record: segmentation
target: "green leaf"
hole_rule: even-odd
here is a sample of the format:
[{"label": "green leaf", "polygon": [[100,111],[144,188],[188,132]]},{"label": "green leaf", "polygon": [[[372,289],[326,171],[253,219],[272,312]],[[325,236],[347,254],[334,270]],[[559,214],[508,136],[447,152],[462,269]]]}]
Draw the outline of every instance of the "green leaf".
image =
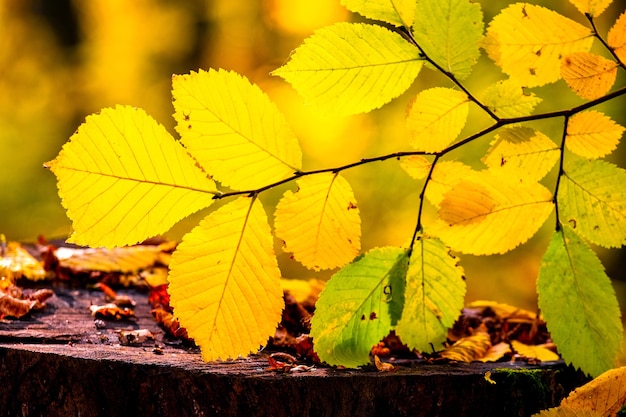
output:
[{"label": "green leaf", "polygon": [[401,35],[381,26],[356,23],[339,23],[318,30],[297,49],[288,63],[273,72],[287,81],[308,101],[330,112],[343,115],[367,112],[380,107],[401,94],[410,86],[423,66],[423,61],[419,54],[419,50],[404,39]]},{"label": "green leaf", "polygon": [[412,26],[416,7],[415,0],[342,0],[340,3],[350,10],[370,19],[383,21],[396,26],[402,26],[408,28]]},{"label": "green leaf", "polygon": [[391,328],[399,319],[404,301],[404,284],[408,263],[408,252],[401,248],[386,247],[373,249],[339,271],[329,280],[316,305],[316,311],[311,321],[311,335],[314,339],[315,349],[321,360],[329,364],[350,367],[356,367],[369,362],[369,353],[372,347],[390,332]]},{"label": "green leaf", "polygon": [[509,79],[500,81],[491,85],[483,91],[481,98],[481,102],[500,118],[511,118],[527,116],[532,114],[535,108],[542,100],[533,93],[526,93],[523,89],[521,85],[514,80]]},{"label": "green leaf", "polygon": [[625,244],[626,238],[626,170],[601,160],[585,160],[581,159],[573,162],[565,167],[565,173],[561,180],[558,194],[559,214],[562,221],[567,223],[579,234],[593,243],[606,247],[619,247]]},{"label": "green leaf", "polygon": [[619,306],[615,293],[601,263],[594,253],[569,226],[565,225],[555,233],[543,258],[537,283],[538,303],[552,337],[563,359],[593,376],[597,376],[615,365],[616,356],[620,349],[622,338],[622,329]]},{"label": "green leaf", "polygon": [[414,38],[425,54],[446,71],[454,75],[459,79],[463,79],[470,75],[472,66],[476,63],[480,55],[480,44],[484,30],[483,15],[479,4],[466,0],[417,0],[417,5],[413,31]]},{"label": "green leaf", "polygon": [[409,267],[406,279],[405,302],[402,316],[395,329],[400,339],[411,348],[424,352],[430,352],[433,347],[437,350],[446,339],[448,330],[458,317],[463,307],[466,287],[462,269],[458,264],[458,258],[451,255],[448,248],[438,239],[423,236],[419,236],[415,242],[409,262]]}]

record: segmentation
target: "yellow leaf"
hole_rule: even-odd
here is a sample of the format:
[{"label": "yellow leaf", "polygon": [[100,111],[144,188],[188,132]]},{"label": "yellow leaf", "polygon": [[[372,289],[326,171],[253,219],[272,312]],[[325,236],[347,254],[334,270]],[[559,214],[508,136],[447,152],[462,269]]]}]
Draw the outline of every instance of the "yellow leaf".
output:
[{"label": "yellow leaf", "polygon": [[341,4],[350,10],[358,13],[370,19],[383,21],[398,26],[402,26],[408,28],[412,27],[416,6],[415,0],[341,0]]},{"label": "yellow leaf", "polygon": [[511,344],[514,350],[519,354],[528,358],[532,358],[537,359],[543,362],[556,361],[560,359],[559,355],[551,350],[539,345],[528,345],[523,343],[516,340],[512,340]]},{"label": "yellow leaf", "polygon": [[75,248],[63,247],[58,248],[54,253],[59,260],[60,266],[70,268],[73,270],[92,271],[115,272],[121,272],[125,273],[138,272],[152,266],[163,259],[161,246],[151,245],[138,245],[126,247],[107,249],[97,248],[79,249]]},{"label": "yellow leaf", "polygon": [[511,353],[511,349],[508,343],[504,342],[501,342],[495,345],[494,345],[487,351],[485,355],[478,359],[481,362],[496,362],[501,359],[507,354]]},{"label": "yellow leaf", "polygon": [[476,255],[482,255],[506,252],[525,242],[534,235],[547,218],[553,209],[552,196],[549,190],[538,183],[520,183],[518,179],[498,177],[489,171],[475,172],[457,183],[445,195],[440,204],[440,218],[426,228],[428,233],[439,237],[454,250]]},{"label": "yellow leaf", "polygon": [[483,161],[495,175],[514,177],[524,181],[539,181],[550,171],[560,157],[560,149],[552,140],[542,133],[533,129],[521,126],[515,126],[502,129],[493,142]]},{"label": "yellow leaf", "polygon": [[567,127],[566,146],[569,150],[580,156],[590,159],[595,159],[605,156],[613,151],[617,146],[625,129],[603,113],[593,110],[581,112],[576,114],[569,119]]},{"label": "yellow leaf", "polygon": [[524,3],[515,3],[504,10],[492,20],[488,28],[484,44],[485,49],[489,55],[503,71],[511,77],[516,79],[519,84],[530,87],[538,86],[557,81],[560,77],[561,58],[573,52],[588,51],[593,43],[593,35],[591,30],[553,11],[543,7]]},{"label": "yellow leaf", "polygon": [[231,358],[257,351],[273,334],[280,319],[284,303],[280,280],[281,276],[273,250],[273,241],[270,228],[260,201],[242,197],[220,208],[203,219],[200,224],[184,237],[171,258],[168,290],[175,315],[188,333],[201,348],[204,361]]},{"label": "yellow leaf", "polygon": [[276,207],[275,222],[276,235],[284,241],[284,250],[293,253],[294,258],[307,267],[316,270],[340,267],[353,260],[360,250],[360,223],[359,210],[350,186],[346,180],[338,174],[325,173],[300,178],[297,183],[299,189],[295,192],[287,191]]},{"label": "yellow leaf", "polygon": [[576,389],[572,392],[561,402],[561,406],[577,410],[589,410],[598,412],[601,416],[616,416],[626,402],[626,367],[621,367],[607,371],[588,383]]},{"label": "yellow leaf", "polygon": [[616,22],[610,30],[607,37],[607,43],[613,50],[619,59],[622,63],[626,63],[626,11],[619,16]]},{"label": "yellow leaf", "polygon": [[234,72],[213,69],[182,75],[176,75],[172,78],[176,126],[183,143],[205,171],[222,184],[238,190],[257,188],[289,177],[301,168],[302,155],[297,139],[290,129],[285,119],[265,93],[242,76]]},{"label": "yellow leaf", "polygon": [[483,300],[479,300],[471,302],[467,306],[467,308],[488,308],[494,312],[495,316],[500,319],[507,320],[516,319],[514,320],[531,322],[537,320],[537,315],[527,310],[507,304]]},{"label": "yellow leaf", "polygon": [[312,306],[318,298],[319,294],[324,288],[326,281],[319,280],[314,278],[306,280],[302,279],[287,279],[283,278],[281,281],[281,287],[284,291],[288,291],[299,303],[309,302]]},{"label": "yellow leaf", "polygon": [[412,156],[405,157],[400,160],[400,165],[412,178],[417,179],[423,179],[427,176],[429,171],[432,164],[428,159],[423,156],[419,155],[410,155]]},{"label": "yellow leaf", "polygon": [[532,114],[533,110],[542,100],[533,93],[526,93],[520,84],[516,80],[508,79],[490,85],[482,92],[481,102],[487,106],[493,113],[502,118],[510,118],[526,116]]},{"label": "yellow leaf", "polygon": [[614,83],[617,75],[618,64],[601,56],[586,52],[578,52],[567,55],[563,60],[561,66],[561,75],[570,88],[579,96],[583,98],[592,100],[600,97],[604,95],[610,90]]},{"label": "yellow leaf", "polygon": [[0,290],[8,287],[15,283],[16,280],[22,277],[35,281],[46,279],[46,273],[41,262],[37,260],[25,249],[18,242],[9,242],[7,245],[4,236],[0,234]]},{"label": "yellow leaf", "polygon": [[462,362],[470,362],[481,359],[484,355],[485,356],[491,347],[491,343],[489,334],[482,331],[477,331],[474,335],[462,338],[440,353],[440,356],[447,359]]},{"label": "yellow leaf", "polygon": [[430,152],[439,152],[456,139],[465,125],[469,109],[469,100],[466,94],[449,88],[435,87],[419,93],[410,108],[407,117],[406,124],[411,136],[411,146],[421,151]]},{"label": "yellow leaf", "polygon": [[485,372],[484,379],[491,384],[496,384],[496,380],[495,382],[491,377],[491,373],[492,372],[489,371]]},{"label": "yellow leaf", "polygon": [[196,162],[178,142],[160,125],[142,110],[126,106],[119,106],[114,109],[104,109],[98,114],[89,116],[65,145],[57,157],[45,165],[57,176],[59,192],[69,217],[73,222],[74,231],[68,241],[82,245],[111,247],[134,244],[156,235],[164,233],[179,220],[198,210],[209,206],[213,201],[212,197],[217,191],[214,183],[196,166]]},{"label": "yellow leaf", "polygon": [[378,370],[382,372],[388,372],[393,371],[395,370],[395,366],[390,363],[384,362],[382,362],[378,356],[379,355],[374,355],[374,359],[375,365]]},{"label": "yellow leaf", "polygon": [[613,0],[569,0],[581,13],[589,15],[593,17],[597,17],[611,4]]},{"label": "yellow leaf", "polygon": [[438,162],[434,168],[431,179],[426,190],[426,196],[431,203],[438,208],[445,195],[449,191],[460,181],[470,175],[472,175],[476,172],[469,166],[457,161],[444,161],[442,162]]}]

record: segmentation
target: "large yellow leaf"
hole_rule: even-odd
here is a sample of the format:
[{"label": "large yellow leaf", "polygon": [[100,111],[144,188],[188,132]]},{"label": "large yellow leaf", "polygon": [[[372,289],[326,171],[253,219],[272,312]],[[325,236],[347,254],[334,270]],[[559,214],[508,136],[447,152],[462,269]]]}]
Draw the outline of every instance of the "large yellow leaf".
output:
[{"label": "large yellow leaf", "polygon": [[617,75],[618,64],[601,56],[587,52],[576,52],[566,56],[563,60],[561,66],[561,74],[563,78],[568,85],[579,97],[592,100],[600,97],[604,95],[610,90],[614,83]]},{"label": "large yellow leaf", "polygon": [[504,10],[492,20],[488,28],[484,46],[488,54],[505,73],[514,78],[522,85],[530,87],[538,86],[557,81],[560,77],[561,58],[573,52],[587,51],[591,48],[593,37],[591,30],[553,11],[543,7],[524,3],[515,3]]},{"label": "large yellow leaf", "polygon": [[99,114],[89,116],[54,160],[45,164],[57,177],[60,196],[70,218],[73,222],[74,231],[68,241],[82,245],[111,247],[133,244],[164,232],[182,218],[211,204],[213,194],[217,193],[214,183],[196,166],[196,162],[186,151],[164,128],[142,110],[126,106],[119,106],[114,109],[105,109]]},{"label": "large yellow leaf", "polygon": [[280,319],[284,303],[280,280],[281,276],[273,250],[273,241],[266,215],[259,200],[242,197],[222,207],[209,215],[189,233],[185,235],[171,259],[168,290],[175,315],[201,349],[204,361],[231,358],[257,351],[273,334]]},{"label": "large yellow leaf", "polygon": [[518,179],[497,176],[489,171],[480,171],[469,175],[464,179],[458,182],[444,196],[439,209],[440,218],[426,228],[427,232],[439,237],[454,250],[470,254],[483,255],[506,252],[525,242],[534,235],[547,218],[553,209],[552,196],[549,190],[538,183],[520,183]]},{"label": "large yellow leaf", "polygon": [[431,179],[427,187],[425,195],[432,204],[438,207],[443,199],[445,194],[453,188],[460,181],[469,176],[474,175],[475,171],[469,166],[457,161],[444,161],[442,162],[438,162],[433,171]]},{"label": "large yellow leaf", "polygon": [[428,159],[421,155],[411,155],[400,160],[400,165],[412,178],[417,179],[424,179],[428,174],[430,170],[432,163]]},{"label": "large yellow leaf", "polygon": [[495,175],[515,177],[522,181],[539,181],[550,171],[560,157],[560,149],[552,140],[542,133],[531,128],[520,126],[503,128],[493,141],[483,161]]},{"label": "large yellow leaf", "polygon": [[229,187],[240,190],[257,188],[290,176],[301,168],[302,155],[298,142],[281,113],[265,94],[259,88],[237,73],[214,69],[172,77],[176,127],[185,146],[203,168],[216,180]]},{"label": "large yellow leaf", "polygon": [[581,112],[576,114],[570,118],[567,126],[566,147],[571,151],[583,157],[590,159],[600,158],[610,153],[616,148],[625,129],[603,113],[593,110]]},{"label": "large yellow leaf", "polygon": [[565,407],[575,410],[592,410],[603,416],[615,416],[623,407],[626,402],[626,367],[620,367],[620,368],[608,370],[590,382],[576,389],[567,396],[561,403],[561,407]]},{"label": "large yellow leaf", "polygon": [[341,4],[350,10],[358,13],[370,19],[383,21],[398,26],[402,26],[408,28],[412,26],[415,13],[416,5],[415,0],[341,0]]},{"label": "large yellow leaf", "polygon": [[301,178],[297,182],[298,188],[297,192],[287,191],[276,207],[275,222],[276,235],[283,240],[285,251],[293,253],[293,257],[307,267],[316,270],[340,267],[353,260],[360,250],[360,223],[359,210],[351,188],[347,181],[339,174],[324,173]]},{"label": "large yellow leaf", "polygon": [[418,49],[399,34],[381,26],[368,24],[343,22],[318,30],[310,37],[293,53],[289,62],[272,73],[287,80],[306,99],[326,111],[344,115],[366,112],[382,106],[405,91],[412,83],[420,71],[424,62]]},{"label": "large yellow leaf", "polygon": [[619,16],[616,22],[609,31],[607,38],[608,45],[612,48],[614,52],[622,63],[626,63],[626,11]]},{"label": "large yellow leaf", "polygon": [[415,99],[407,115],[406,124],[411,136],[411,146],[421,151],[430,152],[439,152],[456,139],[465,125],[469,109],[469,99],[465,93],[448,88],[436,87],[420,92]]},{"label": "large yellow leaf", "polygon": [[481,102],[485,105],[496,115],[501,118],[511,118],[532,115],[533,109],[543,100],[534,94],[525,92],[521,85],[514,80],[508,79],[492,84],[484,90],[481,96]]},{"label": "large yellow leaf", "polygon": [[611,4],[613,0],[569,0],[581,13],[589,15],[593,17],[597,17]]}]

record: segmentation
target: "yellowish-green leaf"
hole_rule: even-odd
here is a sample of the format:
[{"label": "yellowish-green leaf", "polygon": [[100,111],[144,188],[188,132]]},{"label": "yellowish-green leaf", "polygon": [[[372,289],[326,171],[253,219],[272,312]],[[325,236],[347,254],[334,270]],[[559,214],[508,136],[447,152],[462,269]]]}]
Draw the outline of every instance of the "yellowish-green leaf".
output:
[{"label": "yellowish-green leaf", "polygon": [[275,218],[276,235],[284,241],[284,250],[293,253],[293,257],[307,267],[315,270],[335,268],[346,264],[354,259],[360,250],[360,221],[359,210],[351,188],[347,181],[340,174],[324,173],[303,177],[297,181],[298,188],[297,192],[287,191],[276,207]]},{"label": "yellowish-green leaf", "polygon": [[561,179],[558,195],[559,213],[562,222],[569,224],[577,233],[593,243],[606,247],[621,247],[626,241],[626,170],[601,160],[584,160],[580,159],[573,162],[565,167],[565,174]]},{"label": "yellowish-green leaf", "polygon": [[561,66],[561,75],[567,84],[579,97],[592,100],[600,97],[604,95],[610,90],[614,83],[617,75],[618,64],[613,61],[598,55],[587,52],[576,52],[566,56],[563,60]]},{"label": "yellowish-green leaf", "polygon": [[496,137],[483,161],[495,175],[515,177],[523,181],[539,181],[550,171],[558,160],[560,155],[559,147],[549,138],[542,133],[531,128],[520,126],[515,126],[502,129]]},{"label": "yellowish-green leaf", "polygon": [[408,28],[412,26],[416,7],[415,0],[341,0],[341,4],[351,11],[373,20],[378,20],[389,23],[393,25]]},{"label": "yellowish-green leaf", "polygon": [[413,29],[413,36],[423,52],[445,71],[452,74],[458,79],[463,79],[470,75],[473,66],[477,61],[480,55],[480,42],[483,37],[484,25],[482,12],[480,4],[466,0],[417,0],[417,6]]},{"label": "yellowish-green leaf", "polygon": [[493,19],[488,28],[484,42],[484,46],[488,54],[502,70],[521,85],[529,87],[538,86],[557,81],[560,77],[561,58],[573,52],[588,51],[593,43],[593,36],[591,30],[551,10],[540,6],[523,3],[515,3],[505,9]]},{"label": "yellowish-green leaf", "polygon": [[508,79],[492,84],[482,92],[481,102],[485,105],[495,114],[499,117],[504,118],[511,118],[531,115],[535,108],[542,100],[533,93],[526,93],[520,84],[514,80]]},{"label": "yellowish-green leaf", "polygon": [[220,208],[203,219],[198,226],[184,236],[171,260],[168,290],[175,315],[188,333],[200,347],[204,361],[232,358],[258,351],[274,333],[284,305],[280,280],[281,276],[273,250],[273,240],[267,218],[259,200],[242,197]]},{"label": "yellowish-green leaf", "polygon": [[316,304],[316,310],[311,322],[311,335],[314,339],[315,349],[321,360],[329,364],[355,367],[368,363],[371,347],[388,334],[400,317],[404,303],[404,285],[408,262],[408,252],[401,248],[385,247],[373,249],[336,273],[328,282]]},{"label": "yellowish-green leaf", "polygon": [[560,359],[559,355],[543,346],[537,345],[528,345],[521,342],[517,340],[513,340],[511,343],[513,349],[520,355],[524,356],[528,358],[536,359],[543,362],[552,361],[557,361]]},{"label": "yellowish-green leaf", "polygon": [[613,151],[617,146],[625,129],[624,127],[614,122],[611,118],[600,112],[593,110],[579,112],[569,119],[567,127],[566,146],[569,150],[580,156],[590,159],[596,159],[607,155]]},{"label": "yellowish-green leaf", "polygon": [[610,280],[597,256],[569,226],[563,225],[559,231],[555,232],[542,261],[537,282],[538,304],[546,322],[551,335],[563,359],[593,376],[597,376],[614,366],[620,348],[623,333],[618,302]]},{"label": "yellowish-green leaf", "polygon": [[433,346],[438,350],[446,339],[448,330],[454,323],[460,314],[463,307],[466,288],[462,269],[458,264],[458,258],[451,255],[448,248],[438,239],[425,236],[417,236],[409,261],[409,267],[406,278],[405,302],[402,317],[397,324],[395,330],[401,340],[411,348],[424,352],[430,352]]},{"label": "yellowish-green leaf", "polygon": [[272,73],[286,80],[308,101],[332,113],[345,115],[366,112],[380,107],[401,94],[409,87],[417,76],[423,65],[418,48],[408,42],[399,34],[377,25],[341,22],[318,30],[299,47],[295,51],[288,63]]},{"label": "yellowish-green leaf", "polygon": [[204,170],[220,183],[235,189],[254,189],[288,177],[301,168],[302,156],[298,142],[281,113],[259,88],[237,73],[212,69],[173,77],[173,94],[177,129],[183,143]]},{"label": "yellowish-green leaf", "polygon": [[419,155],[410,155],[412,156],[405,157],[400,160],[400,165],[412,178],[417,179],[422,179],[426,178],[430,170],[432,164],[428,159],[423,156]]},{"label": "yellowish-green leaf", "polygon": [[450,191],[457,183],[470,176],[475,175],[475,171],[469,166],[457,161],[445,161],[441,162],[438,162],[433,169],[433,172],[425,194],[428,199],[434,206],[439,207],[446,193]]},{"label": "yellowish-green leaf", "polygon": [[626,11],[619,16],[616,22],[609,31],[607,38],[607,43],[613,50],[619,59],[622,63],[626,63]]},{"label": "yellowish-green leaf", "polygon": [[406,122],[411,138],[411,146],[421,151],[428,152],[438,152],[444,149],[457,138],[465,125],[469,110],[469,99],[466,94],[449,88],[435,87],[419,93],[413,102],[407,116]]},{"label": "yellowish-green leaf", "polygon": [[134,244],[152,236],[164,233],[179,220],[192,213],[213,203],[212,197],[217,191],[214,183],[196,166],[196,162],[178,142],[160,125],[142,110],[126,106],[119,106],[114,109],[104,109],[98,114],[89,116],[54,160],[46,164],[57,177],[60,196],[70,218],[73,222],[74,231],[68,241],[82,245],[111,247]]},{"label": "yellowish-green leaf", "polygon": [[444,242],[455,250],[470,254],[482,255],[506,252],[525,242],[534,235],[547,218],[553,209],[552,196],[549,190],[538,183],[520,183],[518,179],[497,176],[489,171],[476,172],[456,183],[441,201],[439,210],[440,218],[426,228],[427,232],[441,238]]},{"label": "yellowish-green leaf", "polygon": [[608,370],[590,382],[576,389],[572,392],[561,402],[561,406],[576,410],[592,410],[603,416],[616,416],[623,407],[626,402],[626,366],[614,369]]},{"label": "yellowish-green leaf", "polygon": [[611,4],[613,0],[569,0],[581,13],[588,15],[592,17],[597,17]]}]

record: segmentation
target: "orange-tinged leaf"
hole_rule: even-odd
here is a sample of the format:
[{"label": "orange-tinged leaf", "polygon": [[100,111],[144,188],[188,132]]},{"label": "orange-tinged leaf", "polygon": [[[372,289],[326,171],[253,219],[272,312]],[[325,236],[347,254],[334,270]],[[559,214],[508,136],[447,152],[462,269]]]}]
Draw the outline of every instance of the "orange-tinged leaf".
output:
[{"label": "orange-tinged leaf", "polygon": [[294,258],[307,267],[315,270],[335,268],[352,261],[360,249],[360,221],[359,210],[351,188],[347,181],[339,174],[325,173],[304,177],[296,181],[299,189],[295,192],[287,191],[276,207],[275,218],[276,235],[283,240],[285,251],[293,253]]},{"label": "orange-tinged leaf", "polygon": [[484,43],[484,47],[488,54],[505,73],[514,78],[522,85],[530,87],[538,86],[557,81],[560,77],[560,69],[562,57],[574,52],[587,51],[591,48],[593,41],[593,35],[590,29],[585,27],[574,21],[544,7],[523,3],[515,3],[505,9],[493,19],[488,28]]},{"label": "orange-tinged leaf", "polygon": [[622,63],[626,63],[626,11],[619,16],[616,22],[613,26],[609,31],[607,38],[607,42]]},{"label": "orange-tinged leaf", "polygon": [[581,13],[589,15],[593,17],[597,17],[611,4],[613,0],[569,0]]},{"label": "orange-tinged leaf", "polygon": [[518,179],[498,177],[489,171],[475,172],[457,183],[445,195],[440,204],[440,215],[443,216],[425,229],[428,233],[439,237],[454,250],[477,255],[504,253],[525,242],[534,235],[550,214],[553,208],[551,192],[539,183],[520,183]]},{"label": "orange-tinged leaf", "polygon": [[580,410],[572,409],[565,407],[555,407],[546,410],[542,410],[538,413],[532,415],[532,417],[607,417],[599,413],[589,410]]},{"label": "orange-tinged leaf", "polygon": [[495,175],[499,175],[518,178],[522,181],[539,181],[549,172],[558,160],[560,155],[559,147],[548,137],[544,134],[531,128],[520,126],[515,126],[502,129],[493,142],[483,161]]},{"label": "orange-tinged leaf", "polygon": [[621,367],[616,369],[612,369],[600,375],[590,382],[576,389],[567,396],[561,403],[561,407],[565,407],[577,410],[589,410],[594,411],[603,416],[616,416],[626,402],[626,367]]},{"label": "orange-tinged leaf", "polygon": [[503,358],[507,354],[511,353],[511,349],[509,344],[505,342],[501,342],[497,344],[492,346],[491,346],[489,350],[485,353],[485,355],[478,359],[481,362],[495,362]]},{"label": "orange-tinged leaf", "polygon": [[469,166],[457,161],[444,161],[442,162],[438,162],[433,171],[431,179],[426,190],[426,196],[431,203],[438,208],[445,195],[449,191],[460,181],[469,176],[474,175],[475,171]]},{"label": "orange-tinged leaf", "polygon": [[170,303],[181,325],[201,348],[204,361],[231,358],[255,352],[273,335],[280,320],[283,307],[283,292],[280,285],[280,273],[273,250],[273,241],[266,215],[260,202],[256,199],[241,197],[210,214],[196,227],[184,237],[171,258],[169,282]]},{"label": "orange-tinged leaf", "polygon": [[410,145],[421,151],[430,152],[438,152],[442,150],[456,139],[465,125],[469,110],[469,100],[466,94],[454,89],[439,87],[435,87],[419,93],[412,104],[407,116],[406,124],[411,136]]},{"label": "orange-tinged leaf", "polygon": [[164,128],[142,110],[126,106],[119,106],[114,109],[108,108],[95,115],[89,116],[54,160],[46,164],[57,177],[60,196],[70,218],[73,222],[74,231],[68,241],[83,245],[113,247],[133,244],[164,232],[181,219],[198,210],[209,206],[213,201],[212,196],[217,193],[215,183],[206,176],[187,152]]},{"label": "orange-tinged leaf", "polygon": [[513,349],[519,354],[528,358],[532,358],[537,359],[543,362],[554,361],[558,361],[560,358],[558,354],[547,348],[542,346],[536,345],[528,345],[521,342],[517,340],[513,340],[511,343]]},{"label": "orange-tinged leaf", "polygon": [[46,279],[46,273],[42,263],[36,259],[25,249],[18,242],[9,242],[7,245],[4,240],[4,236],[0,234],[0,290],[8,287],[15,283],[16,280],[22,277],[35,281]]},{"label": "orange-tinged leaf", "polygon": [[289,177],[301,168],[302,154],[297,140],[281,113],[260,88],[235,72],[211,69],[183,75],[176,75],[172,78],[176,127],[183,143],[198,162],[214,179],[227,186],[237,189],[254,189]]},{"label": "orange-tinged leaf", "polygon": [[566,147],[571,151],[580,156],[590,159],[594,159],[606,156],[614,150],[617,146],[625,129],[603,113],[593,110],[579,112],[570,118],[567,126]]},{"label": "orange-tinged leaf", "polygon": [[400,160],[400,165],[412,178],[417,179],[423,179],[427,176],[429,171],[432,164],[428,159],[423,156],[419,155],[411,155]]},{"label": "orange-tinged leaf", "polygon": [[440,353],[440,356],[447,359],[462,362],[470,362],[479,360],[486,355],[491,347],[490,335],[487,332],[479,331],[470,336],[460,339],[451,346]]},{"label": "orange-tinged leaf", "polygon": [[592,100],[600,97],[604,95],[610,90],[614,83],[617,75],[618,64],[613,61],[598,55],[587,52],[575,52],[564,57],[561,66],[561,74],[563,78],[568,85],[579,97]]}]

